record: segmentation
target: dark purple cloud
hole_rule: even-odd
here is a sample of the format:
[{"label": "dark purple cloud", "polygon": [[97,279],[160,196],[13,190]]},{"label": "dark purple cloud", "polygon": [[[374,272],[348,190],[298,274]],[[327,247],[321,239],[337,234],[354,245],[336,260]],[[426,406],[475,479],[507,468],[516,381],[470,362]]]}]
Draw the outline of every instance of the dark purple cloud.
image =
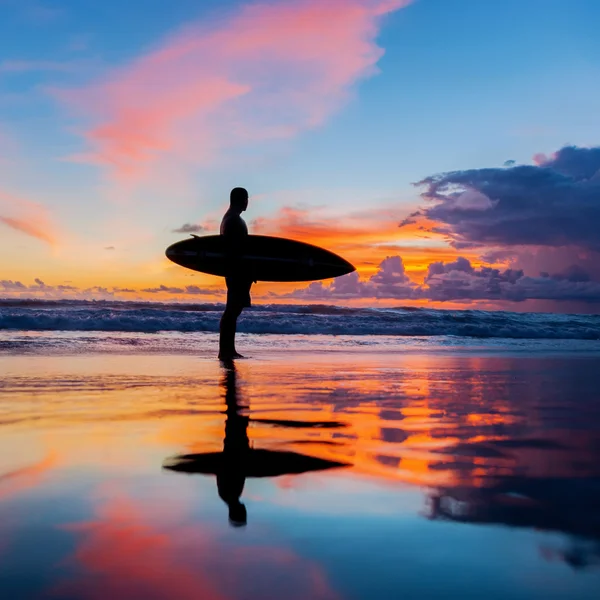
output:
[{"label": "dark purple cloud", "polygon": [[551,277],[559,281],[563,281],[564,280],[577,283],[578,282],[587,282],[591,280],[590,274],[586,271],[579,265],[571,265],[565,269],[561,272],[550,275],[547,273],[539,273],[543,277]]},{"label": "dark purple cloud", "polygon": [[31,297],[51,299],[71,298],[89,299],[98,298],[109,299],[114,298],[114,292],[100,286],[95,286],[83,289],[75,286],[63,284],[57,285],[49,285],[39,278],[35,278],[33,284],[29,285],[23,283],[19,281],[5,280],[0,280],[0,294],[4,294],[8,297],[17,297],[24,298]]},{"label": "dark purple cloud", "polygon": [[310,299],[336,299],[371,298],[394,298],[401,299],[412,298],[418,287],[406,274],[403,262],[399,255],[385,258],[380,264],[377,273],[367,280],[361,280],[357,271],[335,279],[330,285],[326,285],[321,282],[313,282],[306,287],[298,289],[281,297],[288,297]]},{"label": "dark purple cloud", "polygon": [[600,250],[600,147],[592,148],[565,147],[539,165],[513,166],[506,168],[488,168],[449,172],[427,177],[416,185],[427,187],[422,196],[433,204],[420,212],[423,216],[438,223],[440,230],[447,234],[455,247],[560,246],[573,246],[595,252]]},{"label": "dark purple cloud", "polygon": [[526,276],[522,270],[514,269],[501,270],[489,267],[474,268],[467,259],[460,257],[456,261],[448,263],[432,263],[429,267],[425,287],[421,290],[426,298],[437,301],[471,301],[475,300],[521,302],[527,300],[548,300],[591,303],[600,302],[600,283],[591,281],[588,273],[579,267],[574,265],[559,273],[553,274],[544,273],[537,277]]},{"label": "dark purple cloud", "polygon": [[185,289],[185,294],[200,295],[221,295],[225,293],[224,290],[218,290],[206,288],[201,288],[195,285],[188,285]]},{"label": "dark purple cloud", "polygon": [[163,293],[180,294],[184,293],[184,289],[179,287],[169,287],[161,284],[160,286],[153,288],[145,288],[140,291],[148,293]]},{"label": "dark purple cloud", "polygon": [[131,288],[117,287],[108,288],[101,286],[94,286],[87,288],[79,288],[75,286],[62,284],[58,285],[49,285],[37,277],[32,285],[28,285],[20,281],[6,280],[0,280],[0,296],[13,297],[34,297],[50,299],[59,299],[63,298],[76,299],[112,299],[117,294],[129,294],[143,292],[154,294],[159,293],[197,295],[223,295],[225,290],[202,288],[196,285],[190,285],[183,287],[172,287],[163,285],[153,288],[137,290]]},{"label": "dark purple cloud", "polygon": [[440,302],[472,302],[477,301],[513,303],[529,300],[547,300],[588,304],[600,302],[600,282],[591,281],[588,273],[576,265],[554,274],[544,273],[536,277],[527,276],[521,269],[499,269],[488,267],[475,268],[468,259],[461,257],[451,262],[431,262],[423,285],[417,285],[407,277],[400,256],[386,258],[380,265],[379,271],[368,280],[361,280],[357,272],[335,279],[330,285],[314,282],[283,296],[307,300],[364,299],[430,300]]},{"label": "dark purple cloud", "polygon": [[181,226],[177,228],[172,230],[173,233],[190,234],[196,234],[205,231],[205,228],[201,225],[189,223],[186,223]]},{"label": "dark purple cloud", "polygon": [[170,287],[161,284],[160,286],[153,288],[146,288],[141,290],[142,292],[151,293],[185,294],[198,295],[212,295],[225,293],[221,290],[215,290],[208,288],[201,288],[195,285],[189,285],[184,288],[180,287]]},{"label": "dark purple cloud", "polygon": [[19,281],[5,280],[0,280],[0,287],[3,291],[12,292],[18,292],[25,291],[29,288],[26,285]]}]

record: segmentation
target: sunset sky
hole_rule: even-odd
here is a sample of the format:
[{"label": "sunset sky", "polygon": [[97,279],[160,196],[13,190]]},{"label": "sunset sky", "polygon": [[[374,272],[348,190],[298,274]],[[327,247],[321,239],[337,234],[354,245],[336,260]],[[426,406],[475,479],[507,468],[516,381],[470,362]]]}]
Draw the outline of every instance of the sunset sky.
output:
[{"label": "sunset sky", "polygon": [[279,235],[322,245],[356,264],[358,272],[337,280],[307,284],[258,284],[253,291],[255,302],[298,302],[500,308],[512,310],[597,311],[600,306],[600,42],[600,4],[595,0],[550,1],[532,0],[147,0],[0,0],[0,297],[93,298],[222,301],[222,279],[188,271],[167,261],[164,248],[192,232],[216,233],[232,187],[245,186],[252,196],[246,217],[251,233]]}]

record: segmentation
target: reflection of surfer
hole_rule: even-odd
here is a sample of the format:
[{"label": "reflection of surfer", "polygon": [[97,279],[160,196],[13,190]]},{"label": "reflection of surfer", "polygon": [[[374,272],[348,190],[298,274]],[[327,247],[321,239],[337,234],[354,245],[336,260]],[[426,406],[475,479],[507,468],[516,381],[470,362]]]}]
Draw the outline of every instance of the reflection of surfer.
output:
[{"label": "reflection of surfer", "polygon": [[243,309],[251,306],[250,288],[253,282],[250,276],[242,272],[239,261],[248,232],[247,225],[240,215],[248,208],[248,192],[243,188],[232,189],[230,196],[230,207],[224,216],[221,224],[220,233],[225,239],[226,252],[230,261],[229,274],[226,278],[227,290],[227,298],[226,307],[220,322],[219,358],[223,360],[230,360],[236,358],[244,358],[235,350],[235,337],[237,320]]},{"label": "reflection of surfer", "polygon": [[246,525],[247,519],[246,508],[240,501],[240,497],[243,491],[249,450],[249,441],[247,431],[249,418],[240,414],[238,400],[235,368],[233,362],[227,366],[223,380],[223,386],[225,387],[226,415],[224,446],[222,455],[223,460],[216,474],[219,497],[229,506],[229,519],[231,524],[235,526]]},{"label": "reflection of surfer", "polygon": [[[234,361],[223,361],[223,377],[220,384],[224,392],[226,407],[225,437],[222,451],[192,454],[183,454],[168,459],[162,467],[172,471],[190,474],[215,475],[219,497],[226,503],[229,509],[229,521],[232,526],[244,526],[247,522],[246,508],[240,499],[244,489],[245,482],[248,477],[273,477],[319,471],[346,466],[347,464],[283,450],[254,449],[249,446],[248,427],[250,418],[241,413],[245,406],[240,403],[237,385],[235,365]],[[299,421],[298,426],[312,426]],[[273,424],[278,421],[264,421]]]}]

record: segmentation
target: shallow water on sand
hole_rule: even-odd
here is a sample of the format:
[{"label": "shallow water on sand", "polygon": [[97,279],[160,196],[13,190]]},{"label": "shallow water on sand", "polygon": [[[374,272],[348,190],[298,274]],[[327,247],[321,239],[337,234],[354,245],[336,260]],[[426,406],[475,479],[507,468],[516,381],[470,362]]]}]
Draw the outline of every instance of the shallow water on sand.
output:
[{"label": "shallow water on sand", "polygon": [[208,357],[154,354],[4,354],[0,361],[0,598],[218,599],[509,598],[598,598],[600,575],[600,357],[574,353],[563,355],[396,352],[313,352],[270,351],[229,368]]}]

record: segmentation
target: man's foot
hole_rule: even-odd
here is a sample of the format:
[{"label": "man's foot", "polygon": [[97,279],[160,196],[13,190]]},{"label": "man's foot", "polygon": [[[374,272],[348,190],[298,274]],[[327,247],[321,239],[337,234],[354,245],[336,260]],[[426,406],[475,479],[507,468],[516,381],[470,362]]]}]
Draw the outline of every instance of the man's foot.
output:
[{"label": "man's foot", "polygon": [[234,351],[232,352],[219,352],[218,357],[218,359],[222,361],[227,362],[231,361],[235,359],[243,359],[246,357]]}]

